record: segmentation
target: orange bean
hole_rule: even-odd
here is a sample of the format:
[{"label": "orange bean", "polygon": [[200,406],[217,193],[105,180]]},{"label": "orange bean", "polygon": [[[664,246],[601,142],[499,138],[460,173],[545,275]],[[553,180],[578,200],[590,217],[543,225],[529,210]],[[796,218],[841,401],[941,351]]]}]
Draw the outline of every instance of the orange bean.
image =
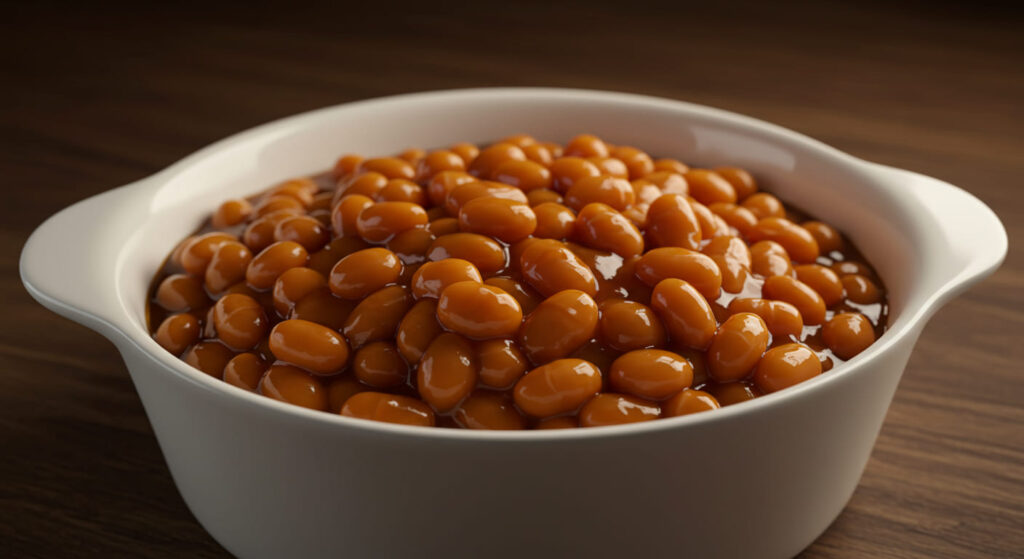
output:
[{"label": "orange bean", "polygon": [[370,391],[369,387],[361,383],[356,379],[348,375],[338,375],[340,376],[331,377],[326,388],[328,397],[329,409],[330,413],[340,413],[345,403],[353,396],[362,392]]},{"label": "orange bean", "polygon": [[339,298],[333,295],[328,288],[322,287],[311,292],[297,301],[289,314],[288,318],[305,320],[323,325],[333,330],[340,330],[343,326],[354,308],[354,303]]},{"label": "orange bean", "polygon": [[516,299],[499,288],[476,281],[460,281],[452,284],[444,288],[440,295],[437,311],[438,320],[448,329],[472,339],[500,338],[514,335],[518,330],[523,318],[522,311]]},{"label": "orange bean", "polygon": [[482,282],[482,277],[474,265],[468,261],[457,258],[448,258],[440,261],[424,263],[414,274],[411,283],[412,294],[418,299],[427,298],[438,298],[441,292],[448,286],[457,282],[469,281]]},{"label": "orange bean", "polygon": [[426,404],[410,397],[383,393],[379,392],[368,391],[355,394],[348,398],[339,413],[343,416],[375,421],[406,425],[431,427],[436,424],[434,413]]},{"label": "orange bean", "polygon": [[416,174],[414,165],[403,159],[395,157],[377,157],[363,160],[359,167],[362,172],[376,172],[381,174],[390,179],[406,179],[411,180],[415,179]]},{"label": "orange bean", "polygon": [[308,253],[303,246],[291,241],[281,241],[268,246],[251,260],[246,271],[246,282],[256,289],[263,290],[272,288],[278,277],[288,269],[305,266],[308,260]]},{"label": "orange bean", "polygon": [[402,263],[396,254],[384,248],[369,248],[348,255],[341,259],[332,269],[329,279],[329,287],[334,294],[345,299],[360,300],[388,285],[397,282],[402,272]]},{"label": "orange bean", "polygon": [[256,355],[252,353],[242,353],[232,358],[225,366],[223,372],[223,380],[229,384],[250,391],[255,392],[266,369],[264,362]]},{"label": "orange bean", "polygon": [[526,428],[526,420],[514,406],[512,399],[507,395],[482,390],[472,393],[455,411],[453,417],[460,426],[470,429],[503,430],[517,430]]},{"label": "orange bean", "polygon": [[821,374],[822,370],[821,362],[815,353],[807,347],[800,344],[793,343],[775,347],[765,353],[758,365],[754,374],[753,380],[758,389],[765,393],[775,392],[812,378]]},{"label": "orange bean", "polygon": [[625,179],[629,180],[629,172],[628,168],[622,160],[612,157],[591,157],[587,159],[596,165],[603,175],[616,178]]},{"label": "orange bean", "polygon": [[574,137],[565,145],[564,152],[564,156],[593,157],[609,157],[610,151],[608,147],[602,140],[596,136],[588,134],[581,134]]},{"label": "orange bean", "polygon": [[744,379],[755,366],[769,345],[770,335],[765,321],[757,314],[744,312],[733,315],[720,325],[708,349],[707,360],[711,377],[718,382],[730,382]]},{"label": "orange bean", "polygon": [[532,207],[538,222],[532,236],[539,238],[547,238],[559,240],[565,239],[572,233],[576,217],[571,209],[559,203],[547,202]]},{"label": "orange bean", "polygon": [[484,277],[490,276],[504,269],[507,263],[505,249],[493,239],[476,233],[456,233],[440,237],[433,242],[427,253],[427,259],[435,262],[450,258],[455,258],[470,261]]},{"label": "orange bean", "polygon": [[547,167],[540,163],[529,160],[517,160],[513,159],[505,161],[496,167],[493,176],[496,181],[510,185],[526,192],[538,189],[549,189],[552,185],[552,176]]},{"label": "orange bean", "polygon": [[763,192],[759,192],[751,195],[741,202],[741,206],[751,211],[759,220],[771,217],[785,218],[785,209],[781,201],[773,195]]},{"label": "orange bean", "polygon": [[251,214],[253,209],[250,203],[243,199],[236,199],[234,200],[229,200],[221,204],[211,218],[211,224],[218,229],[224,229],[238,225],[246,221]]},{"label": "orange bean", "polygon": [[400,322],[395,336],[397,348],[406,361],[412,364],[418,363],[431,343],[443,330],[438,322],[436,317],[437,303],[436,299],[425,299],[418,302],[405,314]]},{"label": "orange bean", "polygon": [[773,241],[760,241],[750,246],[751,262],[751,269],[753,273],[765,278],[773,276],[791,276],[794,272],[788,252],[780,244]]},{"label": "orange bean", "polygon": [[561,195],[556,191],[548,189],[536,189],[528,192],[526,196],[528,203],[531,207],[535,207],[541,204],[550,202],[553,203],[560,204],[564,201]]},{"label": "orange bean", "polygon": [[319,380],[309,373],[297,367],[279,364],[274,364],[266,371],[260,381],[258,389],[261,394],[276,400],[316,410],[324,411],[328,409],[327,391]]},{"label": "orange bean", "polygon": [[801,227],[808,231],[815,240],[819,246],[821,253],[828,254],[834,251],[838,251],[842,249],[843,241],[842,237],[838,231],[832,227],[820,221],[808,221],[801,224]]},{"label": "orange bean", "polygon": [[377,388],[392,388],[402,385],[407,381],[409,374],[409,367],[393,343],[382,341],[368,344],[358,349],[353,357],[351,369],[356,378],[369,386]]},{"label": "orange bean", "polygon": [[549,148],[540,144],[533,144],[528,146],[522,147],[524,153],[529,160],[540,164],[546,167],[550,165],[554,159],[554,156]]},{"label": "orange bean", "polygon": [[177,356],[198,340],[200,333],[199,321],[193,315],[185,313],[170,316],[162,321],[153,336],[156,342],[169,352]]},{"label": "orange bean", "polygon": [[204,340],[191,346],[182,357],[182,360],[192,367],[216,378],[221,378],[226,365],[235,355],[233,351],[224,345],[214,340]]},{"label": "orange bean", "polygon": [[303,368],[317,374],[325,375],[334,374],[341,371],[348,362],[349,348],[345,339],[335,331],[316,323],[297,319],[290,319],[277,324],[270,333],[269,343],[270,349],[278,359]]},{"label": "orange bean", "polygon": [[658,349],[639,349],[624,354],[612,363],[608,379],[610,387],[616,391],[651,400],[662,400],[690,386],[693,379],[693,368],[689,361],[675,353]]},{"label": "orange bean", "polygon": [[574,227],[575,234],[584,244],[599,250],[607,250],[626,257],[642,254],[644,247],[644,241],[637,227],[624,216],[613,208],[601,203],[591,203],[581,209],[575,220]]},{"label": "orange bean", "polygon": [[587,293],[577,290],[565,290],[548,297],[526,318],[520,330],[519,339],[520,346],[531,361],[535,364],[542,364],[567,356],[591,339],[596,331],[599,315],[597,305]]},{"label": "orange bean", "polygon": [[480,151],[476,158],[470,163],[468,167],[470,174],[483,179],[491,179],[499,166],[507,161],[512,160],[526,161],[526,157],[521,148],[513,144],[503,143],[496,143]]},{"label": "orange bean", "polygon": [[758,188],[756,182],[749,172],[743,169],[735,167],[717,167],[713,169],[715,173],[730,183],[733,187],[738,200],[742,201],[757,192]]},{"label": "orange bean", "polygon": [[654,172],[666,171],[676,173],[681,175],[689,171],[690,167],[676,159],[666,158],[661,159],[654,160]]},{"label": "orange bean", "polygon": [[634,147],[628,146],[617,146],[610,150],[612,156],[622,161],[628,170],[628,179],[635,179],[647,176],[655,171],[654,162],[648,154]]},{"label": "orange bean", "polygon": [[515,404],[528,415],[538,418],[548,417],[575,411],[589,399],[601,390],[602,383],[600,371],[591,363],[577,359],[560,359],[532,370],[522,377],[516,384],[514,391]]},{"label": "orange bean", "polygon": [[355,172],[361,162],[364,158],[362,156],[354,154],[346,154],[339,158],[335,164],[332,171],[332,176],[336,179],[340,179]]},{"label": "orange bean", "polygon": [[434,339],[420,360],[417,371],[417,385],[420,396],[435,410],[442,413],[452,410],[471,393],[477,381],[479,365],[474,349],[469,341],[459,335],[445,332]]},{"label": "orange bean", "polygon": [[798,279],[812,288],[821,296],[827,307],[831,307],[841,302],[844,295],[844,288],[837,274],[829,268],[815,264],[797,265],[794,269]]},{"label": "orange bean", "polygon": [[661,321],[651,308],[639,302],[623,300],[613,300],[601,304],[599,328],[602,340],[609,346],[617,350],[624,351],[656,347],[664,345],[666,340],[666,335],[664,327]]},{"label": "orange bean", "polygon": [[739,293],[745,288],[747,279],[752,267],[752,257],[748,247],[739,237],[725,236],[712,238],[701,251],[710,257],[718,267],[722,278],[722,288],[729,293]]},{"label": "orange bean", "polygon": [[824,322],[826,310],[825,302],[815,290],[803,282],[788,276],[773,276],[766,279],[762,290],[762,294],[764,298],[784,301],[790,303],[799,310],[805,324],[810,325],[819,325]]},{"label": "orange bean", "polygon": [[759,316],[765,323],[769,331],[776,340],[784,340],[790,337],[799,340],[803,329],[803,319],[796,307],[786,302],[755,298],[736,298],[729,303],[728,311],[733,314],[742,313],[753,313]]},{"label": "orange bean", "polygon": [[680,247],[695,250],[699,249],[701,238],[701,228],[693,209],[689,202],[682,196],[674,194],[665,194],[650,204],[647,214],[646,231],[648,239],[653,246],[668,247]]},{"label": "orange bean", "polygon": [[685,280],[707,299],[716,299],[719,295],[722,283],[722,277],[718,266],[712,258],[699,252],[677,247],[665,247],[648,251],[636,262],[635,275],[648,285],[653,287],[665,279],[674,278]]},{"label": "orange bean", "polygon": [[653,289],[651,305],[666,326],[671,340],[683,346],[702,350],[708,346],[716,330],[716,321],[711,309],[704,297],[689,283],[680,279],[671,278],[660,281]]},{"label": "orange bean", "polygon": [[856,274],[842,276],[841,283],[845,290],[847,300],[853,303],[867,305],[879,302],[882,298],[882,290],[870,279],[864,275]]},{"label": "orange bean", "polygon": [[373,205],[365,208],[359,214],[356,225],[359,235],[369,242],[386,242],[397,234],[409,229],[427,224],[429,220],[424,209],[419,205],[407,202],[378,202]]},{"label": "orange bean", "polygon": [[234,235],[218,232],[214,232],[197,236],[184,244],[179,254],[180,264],[188,274],[202,277],[216,250],[225,243],[238,241]]},{"label": "orange bean", "polygon": [[203,309],[210,303],[201,281],[194,277],[182,274],[173,274],[160,281],[155,297],[155,302],[167,311],[178,312]]},{"label": "orange bean", "polygon": [[429,229],[429,226],[418,227],[406,230],[398,234],[386,243],[387,249],[395,253],[403,263],[407,266],[423,262],[429,249],[436,237]]},{"label": "orange bean", "polygon": [[579,422],[581,427],[595,427],[626,424],[658,419],[661,413],[660,407],[655,403],[643,400],[632,396],[608,393],[603,393],[595,396],[586,403],[580,411]]},{"label": "orange bean", "polygon": [[484,281],[485,284],[492,285],[501,289],[516,299],[525,315],[533,311],[541,301],[541,297],[532,289],[510,278],[504,277],[492,277]]},{"label": "orange bean", "polygon": [[749,234],[757,224],[758,218],[748,209],[735,204],[718,202],[709,205],[708,209],[715,214],[719,216],[730,226],[736,229],[740,234],[745,236]]},{"label": "orange bean", "polygon": [[700,390],[687,389],[680,392],[671,398],[662,405],[663,414],[667,417],[672,417],[707,411],[720,408],[721,406],[715,397],[708,393]]},{"label": "orange bean", "polygon": [[244,351],[255,347],[267,332],[268,326],[268,321],[263,308],[256,300],[248,296],[239,294],[228,294],[223,297],[214,305],[212,313],[213,322],[219,339],[227,346],[238,351]]},{"label": "orange bean", "polygon": [[362,300],[349,314],[341,330],[353,348],[358,348],[370,342],[394,337],[401,320],[412,305],[413,299],[407,287],[396,285],[392,285],[379,290]]},{"label": "orange bean", "polygon": [[537,219],[535,213],[527,204],[507,199],[481,197],[466,202],[459,211],[459,222],[461,230],[491,236],[508,243],[513,243],[522,239],[533,233],[537,225]]},{"label": "orange bean", "polygon": [[554,159],[548,170],[551,172],[553,189],[561,193],[565,193],[579,180],[585,177],[596,177],[601,174],[599,168],[592,162],[580,157],[569,156]]},{"label": "orange bean", "polygon": [[425,190],[417,184],[407,179],[390,179],[385,187],[378,192],[375,201],[406,202],[416,204],[421,206],[426,204],[427,200],[427,196]]},{"label": "orange bean", "polygon": [[528,362],[526,357],[512,339],[491,339],[481,341],[476,344],[476,349],[479,361],[479,380],[482,385],[497,389],[507,389],[512,387],[527,370]]},{"label": "orange bean", "polygon": [[771,217],[762,219],[747,235],[748,239],[755,242],[763,240],[775,241],[784,247],[789,255],[796,261],[807,263],[814,262],[820,253],[817,243],[807,230],[786,219]]},{"label": "orange bean", "polygon": [[437,150],[428,154],[418,162],[418,168],[417,175],[419,179],[428,181],[439,173],[447,171],[455,171],[464,172],[466,168],[465,161],[455,152],[448,150]]},{"label": "orange bean", "polygon": [[463,160],[467,166],[477,157],[480,151],[478,147],[468,142],[460,142],[449,147],[449,150],[459,155]]},{"label": "orange bean", "polygon": [[477,178],[463,171],[442,171],[433,176],[429,181],[427,187],[427,194],[432,203],[436,206],[443,206],[449,194],[457,187],[466,184],[477,182]]},{"label": "orange bean", "polygon": [[739,381],[722,384],[711,384],[705,389],[719,402],[721,406],[728,406],[748,401],[754,399],[762,394],[756,387],[747,381]]},{"label": "orange bean", "polygon": [[626,179],[603,176],[580,177],[565,193],[565,205],[578,211],[585,206],[592,203],[603,203],[619,211],[623,211],[635,202],[635,194],[632,186]]},{"label": "orange bean", "polygon": [[570,289],[584,292],[591,296],[597,294],[597,282],[591,269],[585,264],[566,246],[556,241],[543,239],[536,241],[524,250],[520,258],[521,271],[525,280],[542,295],[551,296],[561,291]]},{"label": "orange bean", "polygon": [[696,200],[705,205],[718,202],[733,203],[737,202],[737,194],[731,183],[713,171],[706,169],[691,169],[683,175],[689,185],[689,192]]},{"label": "orange bean", "polygon": [[270,196],[265,198],[254,206],[252,215],[258,218],[280,211],[290,212],[294,214],[300,214],[305,213],[305,207],[303,203],[290,196]]},{"label": "orange bean", "polygon": [[273,292],[274,307],[280,316],[286,316],[299,300],[313,292],[326,286],[328,282],[323,275],[309,268],[300,267],[290,269],[285,272],[276,280]]},{"label": "orange bean", "polygon": [[870,322],[862,313],[846,313],[837,314],[825,324],[822,330],[822,339],[832,352],[841,359],[848,360],[860,353],[875,341],[875,334]]}]

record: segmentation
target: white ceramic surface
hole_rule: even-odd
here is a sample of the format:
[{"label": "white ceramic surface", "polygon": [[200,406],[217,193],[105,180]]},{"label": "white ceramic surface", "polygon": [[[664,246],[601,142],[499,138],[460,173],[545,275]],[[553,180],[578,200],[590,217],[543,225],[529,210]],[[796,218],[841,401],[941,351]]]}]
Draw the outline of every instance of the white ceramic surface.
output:
[{"label": "white ceramic surface", "polygon": [[[809,544],[837,517],[857,484],[914,343],[934,309],[997,267],[1006,253],[1006,234],[992,211],[968,193],[933,178],[862,161],[793,132],[736,114],[675,101],[616,93],[551,89],[478,89],[407,95],[336,106],[275,122],[223,140],[146,179],[82,201],[50,218],[29,238],[21,258],[21,275],[31,294],[45,306],[110,338],[122,353],[179,490],[197,519],[225,548],[242,557],[790,557]],[[457,141],[485,142],[518,131],[561,142],[582,131],[701,165],[735,164],[752,170],[763,186],[845,231],[874,265],[890,290],[890,330],[872,347],[842,367],[793,388],[715,412],[627,426],[563,431],[489,432],[417,428],[365,422],[282,404],[235,388],[195,371],[161,349],[147,334],[144,316],[147,285],[167,252],[225,198],[253,193],[279,180],[327,168],[341,152],[387,153],[413,146],[442,146]]]}]

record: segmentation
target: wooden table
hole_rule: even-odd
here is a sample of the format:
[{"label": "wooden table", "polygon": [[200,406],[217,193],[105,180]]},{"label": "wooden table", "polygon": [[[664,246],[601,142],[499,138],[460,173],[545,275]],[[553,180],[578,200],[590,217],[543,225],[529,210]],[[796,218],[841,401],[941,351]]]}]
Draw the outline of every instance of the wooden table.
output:
[{"label": "wooden table", "polygon": [[0,291],[7,315],[0,323],[0,554],[10,556],[119,555],[216,557],[226,554],[193,519],[177,494],[122,362],[112,346],[96,334],[52,314],[30,300],[18,278],[17,257],[25,238],[44,218],[70,203],[147,175],[223,136],[272,119],[327,105],[398,92],[485,85],[546,85],[614,89],[678,98],[750,114],[803,132],[862,157],[944,178],[976,194],[998,212],[1010,233],[1010,256],[1000,271],[936,314],[917,346],[857,493],[834,525],[804,553],[804,557],[1007,557],[1024,551],[1024,193],[1024,28],[1020,14],[946,5],[886,9],[827,4],[796,11],[758,5],[645,10],[633,5],[600,10],[591,3],[553,8],[508,3],[501,14],[464,6],[456,19],[437,13],[432,2],[395,16],[348,10],[331,14],[304,4],[298,13],[274,13],[256,8],[168,7],[133,13],[69,7],[7,7],[0,37],[0,153],[4,219],[0,220]]}]

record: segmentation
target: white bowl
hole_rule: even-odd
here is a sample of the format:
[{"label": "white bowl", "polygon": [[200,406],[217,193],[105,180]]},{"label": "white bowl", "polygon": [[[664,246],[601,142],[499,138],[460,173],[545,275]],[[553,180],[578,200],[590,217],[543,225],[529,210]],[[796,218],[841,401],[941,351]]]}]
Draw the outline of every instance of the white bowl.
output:
[{"label": "white bowl", "polygon": [[[45,306],[110,338],[122,353],[179,490],[200,523],[228,550],[242,557],[463,557],[590,556],[790,557],[811,543],[838,516],[857,484],[911,350],[928,317],[947,300],[999,266],[1008,246],[1005,231],[992,211],[968,193],[936,179],[860,160],[786,129],[727,112],[675,101],[616,93],[552,89],[477,89],[415,94],[347,104],[280,120],[223,140],[150,177],[75,204],[50,218],[32,234],[21,256],[21,277],[32,295]],[[159,347],[148,335],[145,318],[147,286],[166,254],[224,199],[256,192],[277,181],[326,168],[341,152],[388,153],[412,146],[442,146],[458,141],[483,142],[521,131],[558,142],[584,131],[661,155],[705,165],[733,164],[750,169],[765,187],[847,233],[883,277],[890,297],[890,329],[872,346],[847,364],[790,389],[718,411],[626,426],[558,431],[490,432],[419,428],[362,421],[288,405],[238,389],[190,368]]]}]

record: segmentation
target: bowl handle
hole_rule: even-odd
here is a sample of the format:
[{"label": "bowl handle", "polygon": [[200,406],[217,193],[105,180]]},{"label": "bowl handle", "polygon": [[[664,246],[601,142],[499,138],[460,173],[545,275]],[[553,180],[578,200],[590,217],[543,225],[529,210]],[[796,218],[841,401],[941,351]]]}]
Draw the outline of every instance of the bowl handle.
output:
[{"label": "bowl handle", "polygon": [[121,331],[117,324],[124,320],[124,313],[120,312],[114,270],[121,247],[144,220],[145,206],[126,211],[147,195],[147,188],[140,188],[141,181],[93,196],[64,209],[48,219],[33,232],[22,249],[19,268],[22,281],[33,298],[52,311],[100,332],[108,337]]},{"label": "bowl handle", "polygon": [[884,180],[912,196],[918,206],[924,209],[932,218],[929,235],[939,235],[945,252],[936,259],[939,263],[934,292],[950,294],[961,291],[998,268],[1007,254],[1008,241],[1006,231],[996,214],[979,199],[962,189],[941,180],[914,172],[882,165],[872,164]]}]

